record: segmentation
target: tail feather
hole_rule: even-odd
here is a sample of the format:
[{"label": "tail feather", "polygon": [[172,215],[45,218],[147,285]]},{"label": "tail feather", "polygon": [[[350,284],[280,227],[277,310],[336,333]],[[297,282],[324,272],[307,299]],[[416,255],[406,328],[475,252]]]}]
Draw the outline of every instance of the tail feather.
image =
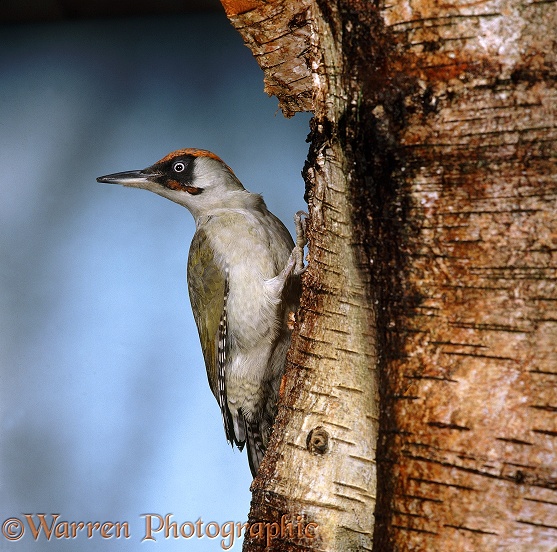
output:
[{"label": "tail feather", "polygon": [[248,461],[252,475],[255,479],[260,465],[265,453],[265,447],[263,443],[263,440],[258,423],[251,423],[246,420],[246,436]]}]

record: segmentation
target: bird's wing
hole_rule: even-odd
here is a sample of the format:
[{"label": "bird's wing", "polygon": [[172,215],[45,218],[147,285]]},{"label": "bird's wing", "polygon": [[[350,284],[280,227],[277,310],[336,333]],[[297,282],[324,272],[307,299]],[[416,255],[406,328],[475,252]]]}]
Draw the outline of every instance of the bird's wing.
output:
[{"label": "bird's wing", "polygon": [[227,360],[228,344],[227,336],[226,301],[228,293],[228,271],[220,267],[215,260],[212,248],[205,232],[200,229],[195,234],[191,244],[188,260],[188,284],[191,306],[198,330],[210,387],[220,406],[227,440],[241,447],[243,443],[238,442],[235,436],[230,412],[228,406],[226,392],[225,372]]}]

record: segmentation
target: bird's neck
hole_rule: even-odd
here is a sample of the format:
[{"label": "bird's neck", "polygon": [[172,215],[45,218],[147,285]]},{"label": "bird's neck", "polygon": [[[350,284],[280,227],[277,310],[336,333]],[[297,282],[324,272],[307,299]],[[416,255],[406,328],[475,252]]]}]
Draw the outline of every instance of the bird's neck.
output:
[{"label": "bird's neck", "polygon": [[217,217],[232,211],[254,214],[263,214],[268,211],[262,197],[258,194],[252,193],[245,190],[237,190],[228,192],[224,201],[219,201],[218,205],[208,206],[195,214],[193,213],[197,228],[199,228],[212,218]]}]

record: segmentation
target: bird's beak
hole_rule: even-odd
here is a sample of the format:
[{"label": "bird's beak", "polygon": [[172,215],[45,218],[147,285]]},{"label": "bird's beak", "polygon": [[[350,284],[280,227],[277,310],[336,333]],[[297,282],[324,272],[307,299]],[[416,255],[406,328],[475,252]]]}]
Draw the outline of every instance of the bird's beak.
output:
[{"label": "bird's beak", "polygon": [[97,182],[103,183],[118,184],[125,186],[140,188],[147,188],[154,183],[154,179],[157,175],[146,169],[144,170],[140,170],[128,171],[106,175],[96,178]]}]

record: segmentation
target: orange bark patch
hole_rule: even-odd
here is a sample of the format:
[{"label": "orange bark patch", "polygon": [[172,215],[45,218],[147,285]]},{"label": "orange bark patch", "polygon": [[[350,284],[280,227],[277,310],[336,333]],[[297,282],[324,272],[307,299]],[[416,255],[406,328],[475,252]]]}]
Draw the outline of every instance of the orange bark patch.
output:
[{"label": "orange bark patch", "polygon": [[248,12],[257,8],[264,3],[259,0],[221,0],[221,3],[223,6],[228,17],[233,16]]}]

